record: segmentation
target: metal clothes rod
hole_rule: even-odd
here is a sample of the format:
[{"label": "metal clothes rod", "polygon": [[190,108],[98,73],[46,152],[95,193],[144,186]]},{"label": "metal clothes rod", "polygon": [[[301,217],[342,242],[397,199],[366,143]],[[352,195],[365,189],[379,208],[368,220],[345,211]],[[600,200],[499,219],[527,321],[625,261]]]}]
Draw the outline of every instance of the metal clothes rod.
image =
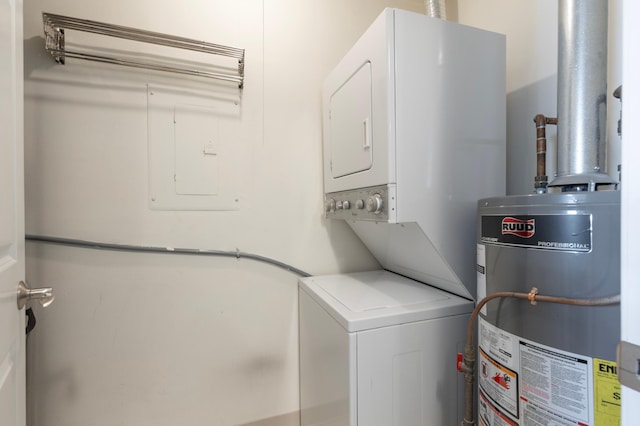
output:
[{"label": "metal clothes rod", "polygon": [[[242,89],[244,78],[244,49],[226,46],[180,37],[128,27],[81,19],[48,13],[43,13],[43,19],[46,49],[58,63],[64,64],[66,57],[76,58],[132,67],[212,78],[227,81],[236,82]],[[205,69],[196,69],[182,68],[161,64],[93,54],[83,52],[71,51],[65,48],[65,30],[73,30],[163,46],[234,58],[238,60],[237,73],[231,74],[209,71]]]}]

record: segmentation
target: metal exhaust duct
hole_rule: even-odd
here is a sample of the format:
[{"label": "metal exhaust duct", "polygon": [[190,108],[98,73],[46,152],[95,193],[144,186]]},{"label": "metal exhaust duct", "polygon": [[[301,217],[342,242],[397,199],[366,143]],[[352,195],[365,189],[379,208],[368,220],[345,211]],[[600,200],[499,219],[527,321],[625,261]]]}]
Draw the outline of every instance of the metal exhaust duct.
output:
[{"label": "metal exhaust duct", "polygon": [[426,12],[427,16],[428,16],[444,20],[446,20],[446,11],[445,0],[425,0],[425,4]]},{"label": "metal exhaust duct", "polygon": [[608,6],[608,0],[560,0],[558,15],[559,28],[558,37],[558,84],[557,105],[558,111],[557,172],[556,177],[549,186],[554,187],[562,187],[562,191],[596,190],[598,185],[616,183],[606,172],[606,121]]}]

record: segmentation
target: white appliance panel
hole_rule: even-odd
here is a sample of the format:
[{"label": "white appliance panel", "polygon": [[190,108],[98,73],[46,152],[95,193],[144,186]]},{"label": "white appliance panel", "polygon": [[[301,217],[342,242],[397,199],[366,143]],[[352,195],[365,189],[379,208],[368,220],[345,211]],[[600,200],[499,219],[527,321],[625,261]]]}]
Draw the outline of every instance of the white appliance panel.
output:
[{"label": "white appliance panel", "polygon": [[330,167],[333,178],[340,177],[370,169],[372,165],[372,140],[371,87],[371,62],[365,62],[352,77],[331,96],[330,107],[333,117],[331,121],[331,149],[332,155]]},{"label": "white appliance panel", "polygon": [[341,326],[304,291],[299,291],[299,316],[300,386],[301,425],[345,426],[357,424],[356,389],[356,371],[349,367],[355,364],[356,344],[356,336],[345,332]]},{"label": "white appliance panel", "polygon": [[301,426],[365,426],[458,424],[462,415],[462,377],[455,368],[455,357],[465,343],[467,321],[474,304],[467,300],[387,271],[372,271],[361,273],[303,278],[299,282],[300,318],[300,370]]},{"label": "white appliance panel", "polygon": [[[426,291],[423,284],[406,280],[390,279],[395,277],[380,271],[375,271],[356,275],[336,276],[332,279],[312,279],[320,288],[329,294],[347,309],[355,313],[384,309],[393,309],[406,306],[427,304],[449,299],[444,293],[430,289]],[[372,280],[364,278],[371,276]]]},{"label": "white appliance panel", "polygon": [[[350,221],[351,227],[385,269],[393,271],[416,280],[459,295],[471,299],[472,296],[432,242],[425,235],[418,223],[384,224],[368,221]],[[469,224],[472,228],[475,223]]]},{"label": "white appliance panel", "polygon": [[443,316],[462,314],[470,311],[473,305],[470,301],[427,285],[388,271],[378,270],[357,273],[309,277],[301,280],[300,288],[306,290],[347,332],[352,332],[436,318]]},{"label": "white appliance panel", "polygon": [[358,425],[377,426],[400,425],[459,425],[463,416],[463,400],[464,378],[456,369],[455,355],[462,350],[469,315],[458,315],[361,332],[357,336],[358,360]]},{"label": "white appliance panel", "polygon": [[[388,161],[395,156],[393,144],[388,140],[388,134],[395,134],[393,119],[395,106],[392,100],[394,95],[393,80],[389,75],[393,73],[393,58],[389,56],[388,35],[393,33],[394,21],[387,18],[386,11],[371,24],[371,30],[362,35],[349,55],[344,58],[327,78],[323,88],[323,133],[325,141],[323,148],[324,160],[325,192],[339,191],[345,189],[360,188],[384,184],[395,180],[395,161]],[[371,167],[359,172],[334,177],[331,167],[332,162],[350,161],[339,159],[339,150],[336,146],[339,142],[334,140],[332,119],[340,119],[332,109],[332,96],[361,69],[364,63],[369,65],[371,76],[371,88],[359,87],[360,93],[353,93],[353,96],[371,100],[371,117],[369,123],[371,130]],[[363,128],[363,116],[350,114],[347,119],[353,120],[349,128]],[[359,146],[362,139],[360,137],[354,142],[348,142]],[[339,139],[345,140],[346,136]]]}]

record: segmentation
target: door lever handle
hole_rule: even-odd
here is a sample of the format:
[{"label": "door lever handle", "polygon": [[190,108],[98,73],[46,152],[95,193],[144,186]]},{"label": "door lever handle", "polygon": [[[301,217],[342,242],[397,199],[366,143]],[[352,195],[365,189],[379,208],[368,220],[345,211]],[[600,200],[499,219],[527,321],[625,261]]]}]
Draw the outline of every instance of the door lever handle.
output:
[{"label": "door lever handle", "polygon": [[38,300],[43,307],[47,307],[52,304],[55,298],[53,291],[51,287],[32,289],[30,289],[26,283],[22,281],[18,284],[17,295],[17,303],[18,309],[22,309],[28,301],[33,300]]}]

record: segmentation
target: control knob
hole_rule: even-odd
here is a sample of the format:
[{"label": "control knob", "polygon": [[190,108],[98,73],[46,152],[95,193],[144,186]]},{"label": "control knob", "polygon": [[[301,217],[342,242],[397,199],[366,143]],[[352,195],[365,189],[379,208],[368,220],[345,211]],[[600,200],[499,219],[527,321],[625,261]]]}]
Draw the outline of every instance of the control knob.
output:
[{"label": "control knob", "polygon": [[334,212],[336,209],[336,202],[334,199],[330,199],[325,201],[325,210],[327,213],[332,212]]},{"label": "control knob", "polygon": [[366,208],[368,212],[375,214],[379,214],[382,212],[383,206],[383,200],[380,194],[375,194],[367,198],[366,203]]}]

